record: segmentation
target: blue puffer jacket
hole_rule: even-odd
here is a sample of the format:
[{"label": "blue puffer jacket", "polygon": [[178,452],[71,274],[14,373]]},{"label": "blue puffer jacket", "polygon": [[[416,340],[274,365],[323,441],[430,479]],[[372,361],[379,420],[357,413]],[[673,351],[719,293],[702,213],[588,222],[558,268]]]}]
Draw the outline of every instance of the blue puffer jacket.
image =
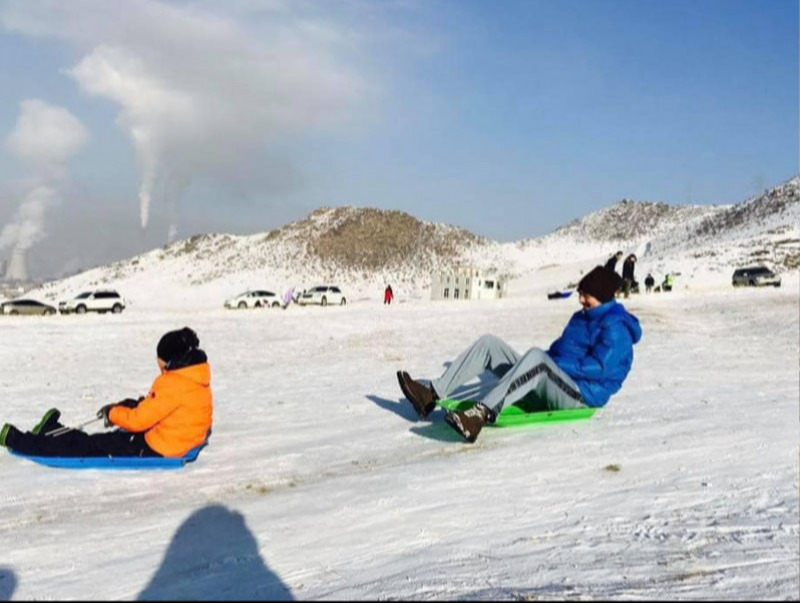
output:
[{"label": "blue puffer jacket", "polygon": [[629,372],[633,361],[633,345],[641,339],[642,331],[638,320],[616,301],[612,300],[592,309],[578,311],[572,316],[560,338],[553,342],[547,354],[576,382],[587,405],[595,407],[604,406],[612,395],[618,391]]}]

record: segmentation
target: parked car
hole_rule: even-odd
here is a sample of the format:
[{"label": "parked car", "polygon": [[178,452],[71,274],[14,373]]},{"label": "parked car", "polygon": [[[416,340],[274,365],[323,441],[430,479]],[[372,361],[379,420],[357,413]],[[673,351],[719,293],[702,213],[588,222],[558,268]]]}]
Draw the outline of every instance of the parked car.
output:
[{"label": "parked car", "polygon": [[338,286],[324,285],[313,287],[305,291],[298,298],[296,303],[300,305],[318,304],[324,306],[331,304],[334,305],[346,305],[346,297]]},{"label": "parked car", "polygon": [[768,268],[763,266],[757,266],[755,267],[741,268],[734,271],[732,278],[732,286],[768,286],[781,287],[781,278]]},{"label": "parked car", "polygon": [[253,290],[251,291],[246,291],[225,301],[224,306],[229,309],[248,309],[265,307],[267,308],[280,306],[280,298],[273,292],[265,290]]},{"label": "parked car", "polygon": [[0,314],[15,315],[54,315],[57,311],[55,307],[38,301],[33,299],[17,299],[0,304]]},{"label": "parked car", "polygon": [[59,302],[59,312],[63,314],[75,313],[82,314],[91,311],[100,313],[104,313],[109,311],[115,314],[121,313],[125,308],[127,304],[124,298],[117,292],[113,290],[96,290],[83,292],[71,300]]}]

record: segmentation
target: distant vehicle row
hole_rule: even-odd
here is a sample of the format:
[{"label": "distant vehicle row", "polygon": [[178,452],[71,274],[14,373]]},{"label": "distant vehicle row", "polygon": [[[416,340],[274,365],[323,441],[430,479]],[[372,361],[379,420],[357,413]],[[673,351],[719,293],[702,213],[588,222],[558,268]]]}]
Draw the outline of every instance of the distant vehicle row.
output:
[{"label": "distant vehicle row", "polygon": [[[90,312],[120,314],[128,304],[124,298],[115,290],[93,290],[83,292],[70,300],[60,302],[57,309],[53,306],[33,299],[19,299],[0,303],[0,314],[9,315],[52,315],[58,312],[62,314],[83,314]],[[319,285],[299,293],[291,300],[300,305],[346,305],[347,301],[340,287],[332,285]],[[282,306],[282,301],[276,293],[266,290],[249,290],[225,301],[224,306],[230,309],[274,308]],[[763,266],[735,269],[732,279],[733,286],[781,286],[781,278],[769,269]]]},{"label": "distant vehicle row", "polygon": [[295,295],[289,300],[288,293],[285,301],[275,293],[267,290],[249,290],[226,300],[224,304],[224,308],[233,309],[274,308],[292,301],[300,305],[318,305],[322,306],[333,305],[346,305],[347,301],[345,295],[338,286],[328,285],[318,285]]},{"label": "distant vehicle row", "polygon": [[57,312],[64,314],[74,313],[83,314],[90,312],[104,313],[109,312],[116,314],[121,313],[127,305],[125,299],[114,290],[98,290],[85,292],[70,300],[60,302],[57,310],[54,306],[32,299],[17,299],[0,304],[0,314],[15,315],[51,315]]}]

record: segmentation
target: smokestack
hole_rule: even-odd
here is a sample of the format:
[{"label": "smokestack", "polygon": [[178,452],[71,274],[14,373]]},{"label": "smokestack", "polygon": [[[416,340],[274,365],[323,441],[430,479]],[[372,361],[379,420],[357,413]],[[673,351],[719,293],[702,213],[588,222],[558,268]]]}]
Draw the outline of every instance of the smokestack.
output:
[{"label": "smokestack", "polygon": [[15,248],[8,264],[8,268],[5,274],[6,280],[13,280],[26,281],[28,277],[27,274],[25,253],[25,249]]}]

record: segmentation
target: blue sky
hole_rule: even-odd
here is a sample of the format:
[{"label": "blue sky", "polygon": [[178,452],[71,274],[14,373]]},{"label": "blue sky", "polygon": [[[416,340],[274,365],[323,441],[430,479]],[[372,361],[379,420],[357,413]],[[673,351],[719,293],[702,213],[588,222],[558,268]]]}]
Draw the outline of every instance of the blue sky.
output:
[{"label": "blue sky", "polygon": [[[458,225],[478,234],[506,241],[542,235],[574,219],[625,198],[674,203],[735,203],[799,173],[798,1],[792,0],[398,0],[178,2],[133,1],[113,4],[99,0],[4,0],[0,7],[0,137],[5,140],[18,126],[22,100],[37,99],[70,112],[86,128],[89,140],[64,162],[57,203],[46,210],[39,225],[43,234],[28,253],[32,272],[53,273],[121,257],[199,232],[259,233],[302,217],[317,207],[347,205],[403,210],[419,218]],[[32,169],[6,148],[0,153],[0,226],[16,222]],[[94,255],[62,251],[89,232],[102,241]],[[145,143],[134,144],[133,132],[146,132]],[[148,160],[153,186],[146,185]]]}]

